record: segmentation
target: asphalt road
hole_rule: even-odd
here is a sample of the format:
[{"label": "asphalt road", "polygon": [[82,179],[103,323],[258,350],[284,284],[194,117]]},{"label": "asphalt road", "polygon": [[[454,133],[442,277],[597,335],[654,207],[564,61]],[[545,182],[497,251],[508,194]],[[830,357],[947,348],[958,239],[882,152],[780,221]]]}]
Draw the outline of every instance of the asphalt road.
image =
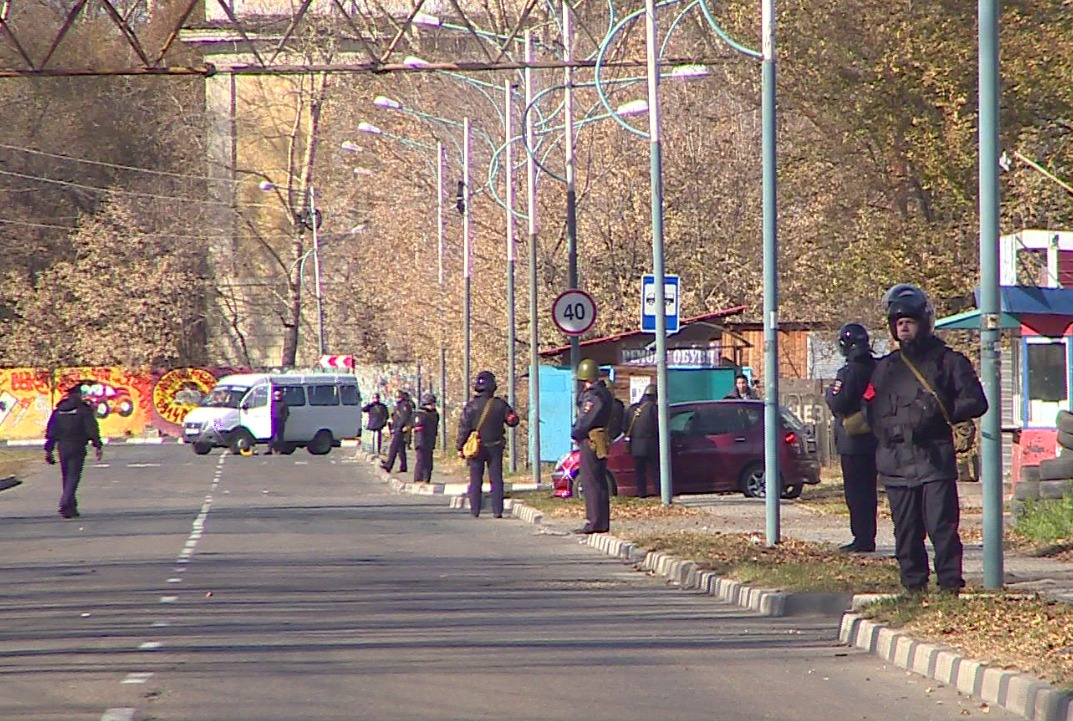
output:
[{"label": "asphalt road", "polygon": [[83,518],[63,521],[55,514],[59,472],[42,464],[20,486],[0,492],[4,550],[0,570],[0,721],[153,721],[576,720],[592,721],[913,719],[1017,718],[1000,709],[981,710],[978,702],[837,643],[835,619],[769,619],[675,588],[565,537],[508,519],[479,518],[448,509],[443,497],[396,496],[345,448],[319,458],[300,451],[289,457],[198,456],[177,446],[110,446],[103,465],[88,465],[79,497]]}]

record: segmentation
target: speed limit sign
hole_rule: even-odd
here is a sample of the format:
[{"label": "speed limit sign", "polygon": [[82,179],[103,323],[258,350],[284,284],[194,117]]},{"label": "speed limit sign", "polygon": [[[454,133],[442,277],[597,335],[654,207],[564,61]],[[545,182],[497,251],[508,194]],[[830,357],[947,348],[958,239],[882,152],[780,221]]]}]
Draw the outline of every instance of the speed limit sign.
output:
[{"label": "speed limit sign", "polygon": [[576,289],[572,289],[564,292],[557,297],[553,304],[553,319],[556,325],[565,335],[581,335],[592,327],[596,319],[596,306],[592,297],[586,292]]}]

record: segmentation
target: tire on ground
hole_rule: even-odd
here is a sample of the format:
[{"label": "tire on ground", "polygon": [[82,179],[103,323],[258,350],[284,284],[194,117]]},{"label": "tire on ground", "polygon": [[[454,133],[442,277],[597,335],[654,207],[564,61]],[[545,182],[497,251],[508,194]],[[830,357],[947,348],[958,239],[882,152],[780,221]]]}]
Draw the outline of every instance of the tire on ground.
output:
[{"label": "tire on ground", "polygon": [[1022,480],[1014,486],[1014,499],[1019,500],[1035,499],[1040,497],[1040,481]]},{"label": "tire on ground", "polygon": [[1073,457],[1061,457],[1059,458],[1042,460],[1039,465],[1039,476],[1041,481],[1073,479]]},{"label": "tire on ground", "polygon": [[1019,478],[1019,482],[1026,482],[1033,481],[1038,482],[1040,479],[1040,471],[1038,465],[1022,465],[1020,469]]},{"label": "tire on ground", "polygon": [[1061,430],[1057,431],[1057,441],[1059,445],[1066,449],[1073,450],[1073,433]]},{"label": "tire on ground", "polygon": [[1063,497],[1073,489],[1073,481],[1067,479],[1065,480],[1044,480],[1040,482],[1039,489],[1039,495],[1040,499],[1059,499]]},{"label": "tire on ground", "polygon": [[1073,412],[1062,410],[1057,412],[1056,425],[1059,430],[1068,433],[1073,433]]}]

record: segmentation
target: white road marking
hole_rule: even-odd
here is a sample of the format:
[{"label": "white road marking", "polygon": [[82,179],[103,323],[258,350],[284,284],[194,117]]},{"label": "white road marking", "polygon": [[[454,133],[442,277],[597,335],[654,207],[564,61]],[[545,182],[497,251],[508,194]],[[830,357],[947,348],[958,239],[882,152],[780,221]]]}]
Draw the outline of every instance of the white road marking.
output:
[{"label": "white road marking", "polygon": [[100,721],[134,721],[136,709],[132,708],[113,708],[105,711]]},{"label": "white road marking", "polygon": [[124,684],[142,684],[147,682],[154,674],[151,672],[137,672],[128,674],[121,683]]},{"label": "white road marking", "polygon": [[167,583],[179,583],[183,580],[182,579],[177,577],[172,577],[167,579]]},{"label": "white road marking", "polygon": [[159,467],[162,465],[159,463],[128,463],[127,466],[129,468],[152,468]]},{"label": "white road marking", "polygon": [[178,602],[178,596],[162,596],[160,599],[160,603],[165,604],[170,604]]},{"label": "white road marking", "polygon": [[139,645],[138,648],[140,650],[154,650],[158,649],[162,646],[161,642],[151,641],[149,642],[145,642]]},{"label": "white road marking", "polygon": [[151,624],[152,627],[169,627],[171,622],[167,621],[156,621]]}]

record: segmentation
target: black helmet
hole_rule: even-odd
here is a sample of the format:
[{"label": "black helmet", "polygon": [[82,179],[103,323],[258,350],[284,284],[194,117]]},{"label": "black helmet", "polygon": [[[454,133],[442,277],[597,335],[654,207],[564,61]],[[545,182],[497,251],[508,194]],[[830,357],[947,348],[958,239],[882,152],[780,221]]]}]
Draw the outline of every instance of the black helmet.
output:
[{"label": "black helmet", "polygon": [[657,385],[655,384],[648,384],[644,390],[643,397],[656,397],[658,392]]},{"label": "black helmet", "polygon": [[493,393],[496,389],[496,378],[492,372],[486,370],[478,373],[473,384],[473,390],[478,393],[487,392]]},{"label": "black helmet", "polygon": [[844,357],[848,358],[857,352],[866,351],[870,348],[870,341],[868,332],[861,324],[852,322],[843,325],[838,332],[838,344],[841,352]]},{"label": "black helmet", "polygon": [[884,296],[884,302],[886,306],[888,323],[892,336],[896,337],[895,328],[897,320],[901,318],[911,318],[919,321],[921,336],[930,335],[933,329],[934,315],[934,310],[929,298],[924,291],[915,285],[907,284],[898,284],[889,289]]},{"label": "black helmet", "polygon": [[425,392],[421,397],[421,405],[436,405],[436,397],[433,393],[429,392]]}]

